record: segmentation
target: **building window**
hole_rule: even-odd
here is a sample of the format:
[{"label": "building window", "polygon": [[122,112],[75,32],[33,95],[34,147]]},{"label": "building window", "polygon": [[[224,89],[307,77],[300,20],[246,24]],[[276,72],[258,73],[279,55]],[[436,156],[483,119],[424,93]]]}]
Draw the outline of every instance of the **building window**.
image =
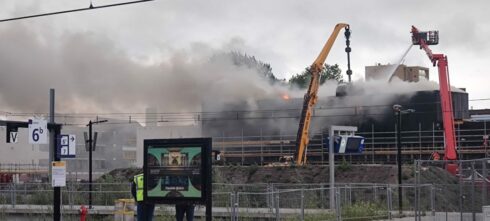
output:
[{"label": "building window", "polygon": [[421,69],[417,72],[419,72],[419,78],[423,78],[428,79],[427,73],[426,70]]}]

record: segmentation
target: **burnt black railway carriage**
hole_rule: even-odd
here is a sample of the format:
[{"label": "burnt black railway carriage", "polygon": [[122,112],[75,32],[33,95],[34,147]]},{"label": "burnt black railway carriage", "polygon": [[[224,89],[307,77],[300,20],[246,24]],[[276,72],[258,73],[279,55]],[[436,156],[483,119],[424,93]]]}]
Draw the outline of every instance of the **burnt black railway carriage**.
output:
[{"label": "burnt black railway carriage", "polygon": [[[390,163],[395,161],[396,148],[395,119],[392,108],[394,104],[399,104],[406,108],[414,109],[416,112],[402,116],[402,141],[405,161],[410,161],[414,159],[428,159],[431,153],[435,151],[442,153],[444,145],[439,90],[420,91],[409,94],[379,95],[379,97],[359,96],[320,97],[314,112],[310,134],[310,144],[308,150],[308,161],[312,163],[323,163],[327,158],[327,152],[324,140],[330,125],[358,126],[358,134],[366,138],[366,148],[364,154],[336,156],[340,158],[345,158],[354,162]],[[214,149],[223,151],[224,162],[246,164],[266,164],[272,162],[277,162],[280,156],[291,155],[295,153],[295,141],[302,102],[302,98],[293,99],[261,100],[252,105],[248,102],[239,102],[227,105],[224,111],[215,109],[211,106],[203,105],[202,126],[202,135],[213,137]],[[454,114],[456,122],[456,133],[458,145],[461,149],[462,158],[475,158],[484,157],[487,152],[484,143],[484,136],[490,132],[485,122],[471,122],[468,107],[468,94],[464,92],[452,92]]]}]

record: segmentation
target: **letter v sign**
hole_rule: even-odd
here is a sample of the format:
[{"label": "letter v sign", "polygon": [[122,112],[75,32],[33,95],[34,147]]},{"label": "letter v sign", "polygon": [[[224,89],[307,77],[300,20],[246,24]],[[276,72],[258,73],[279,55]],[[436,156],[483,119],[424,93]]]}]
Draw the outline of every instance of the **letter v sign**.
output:
[{"label": "letter v sign", "polygon": [[18,143],[18,138],[17,140],[18,136],[18,132],[10,132],[10,143]]}]

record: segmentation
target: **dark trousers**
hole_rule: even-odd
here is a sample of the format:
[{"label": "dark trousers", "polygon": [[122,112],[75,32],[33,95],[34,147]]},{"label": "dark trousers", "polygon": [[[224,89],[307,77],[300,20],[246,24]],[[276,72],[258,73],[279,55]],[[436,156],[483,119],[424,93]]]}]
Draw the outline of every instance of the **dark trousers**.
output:
[{"label": "dark trousers", "polygon": [[152,221],[154,212],[155,205],[153,204],[137,203],[137,221]]},{"label": "dark trousers", "polygon": [[193,221],[194,213],[194,205],[178,204],[180,205],[176,205],[176,220],[179,221],[183,221],[184,219],[184,214],[186,214],[187,221]]}]

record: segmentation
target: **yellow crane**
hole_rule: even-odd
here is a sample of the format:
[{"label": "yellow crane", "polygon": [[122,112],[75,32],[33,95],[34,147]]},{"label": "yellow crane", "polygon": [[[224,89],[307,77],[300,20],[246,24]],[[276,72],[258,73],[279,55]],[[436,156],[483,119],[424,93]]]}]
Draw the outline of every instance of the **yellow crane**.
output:
[{"label": "yellow crane", "polygon": [[348,62],[348,68],[347,73],[350,81],[352,72],[350,69],[350,39],[350,25],[343,23],[338,23],[335,27],[332,33],[318,56],[309,69],[309,73],[311,74],[311,78],[309,86],[304,98],[297,136],[296,143],[296,152],[295,156],[296,165],[305,165],[307,148],[309,141],[309,130],[313,109],[318,99],[317,95],[320,83],[320,74],[323,68],[324,63],[339,33],[343,29],[345,29],[345,34],[347,46],[345,50],[347,52]]}]

